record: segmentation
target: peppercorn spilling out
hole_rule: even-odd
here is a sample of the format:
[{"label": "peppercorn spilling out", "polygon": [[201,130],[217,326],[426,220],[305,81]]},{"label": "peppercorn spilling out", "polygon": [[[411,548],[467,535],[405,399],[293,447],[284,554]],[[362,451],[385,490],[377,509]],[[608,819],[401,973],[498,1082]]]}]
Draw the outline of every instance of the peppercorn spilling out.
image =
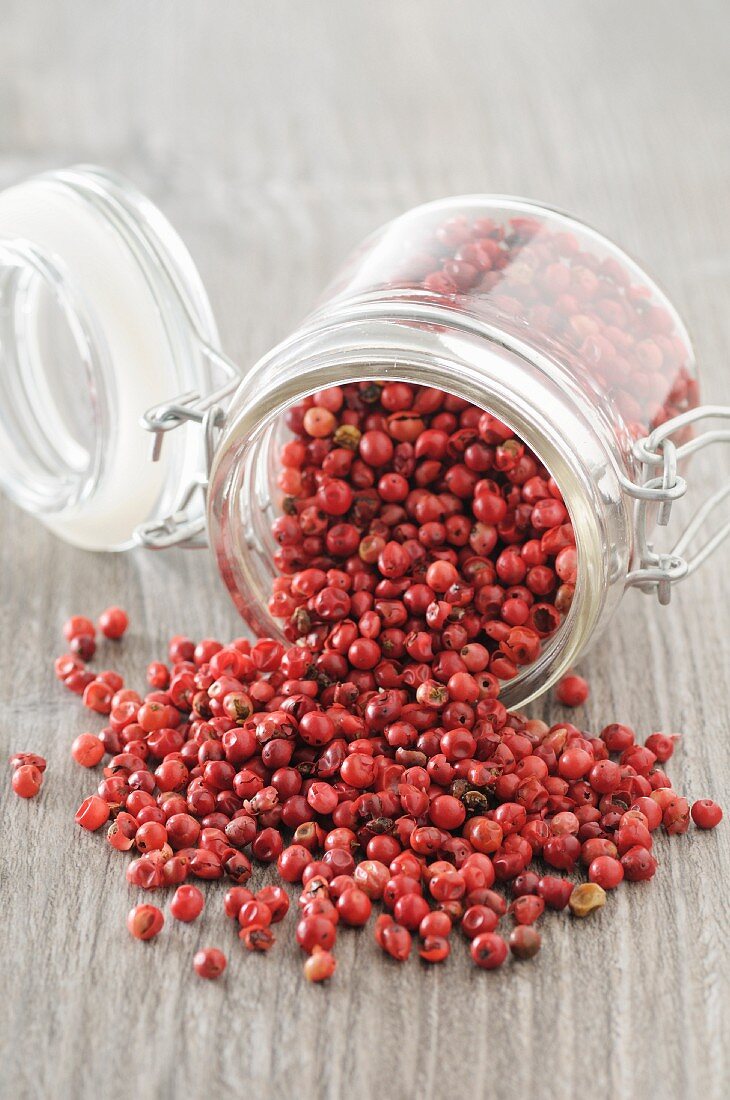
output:
[{"label": "peppercorn spilling out", "polygon": [[[674,790],[661,766],[673,753],[675,737],[652,733],[642,746],[629,726],[611,723],[596,737],[567,722],[552,725],[507,711],[498,698],[499,681],[488,673],[477,693],[464,691],[465,671],[431,683],[441,702],[437,708],[423,701],[423,679],[376,691],[357,680],[361,669],[344,653],[344,677],[334,684],[316,668],[317,656],[331,652],[325,643],[285,645],[273,639],[194,642],[178,635],[169,644],[168,660],[148,666],[149,691],[143,698],[111,670],[95,676],[69,654],[56,659],[56,675],[76,692],[80,673],[109,688],[108,723],[97,736],[83,733],[72,743],[72,757],[88,769],[107,757],[99,785],[77,810],[76,821],[89,832],[105,829],[110,846],[133,855],[125,869],[129,884],[144,891],[174,890],[168,909],[175,922],[194,922],[205,905],[203,893],[187,879],[228,880],[222,907],[247,951],[266,954],[276,943],[275,927],[287,917],[291,899],[283,885],[250,889],[255,863],[274,864],[282,881],[299,887],[294,936],[306,957],[304,975],[315,984],[333,976],[339,929],[372,926],[377,944],[392,961],[402,963],[415,953],[428,965],[444,963],[452,951],[451,932],[458,926],[476,967],[487,970],[534,957],[541,950],[544,912],[566,909],[583,918],[610,903],[607,894],[622,883],[651,879],[656,872],[655,835],[686,833],[691,818],[701,830],[716,827],[723,813],[710,799],[690,804]],[[127,923],[133,937],[151,940],[164,928],[161,909],[143,903],[132,908]],[[216,947],[197,952],[193,968],[203,978],[216,978],[227,966],[226,956]],[[36,766],[42,758],[20,753],[11,759],[16,768]],[[458,701],[459,725],[443,718]],[[578,871],[589,881],[575,884]]]},{"label": "peppercorn spilling out", "polygon": [[24,799],[34,798],[40,791],[43,781],[43,774],[47,766],[46,761],[43,757],[33,753],[25,752],[20,752],[13,755],[9,760],[12,770],[11,786],[15,794]]}]

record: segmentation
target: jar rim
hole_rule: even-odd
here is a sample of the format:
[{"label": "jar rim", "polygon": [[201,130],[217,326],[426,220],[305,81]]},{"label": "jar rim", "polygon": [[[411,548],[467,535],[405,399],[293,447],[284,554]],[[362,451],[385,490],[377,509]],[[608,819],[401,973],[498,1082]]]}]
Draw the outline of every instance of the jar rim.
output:
[{"label": "jar rim", "polygon": [[[273,516],[264,467],[269,462],[274,433],[286,408],[323,388],[356,381],[378,379],[424,384],[423,368],[428,367],[428,383],[484,408],[508,424],[534,451],[557,480],[575,528],[579,567],[574,599],[568,615],[537,661],[504,686],[502,697],[508,707],[525,705],[553,685],[584,651],[605,611],[607,581],[602,526],[595,488],[581,464],[540,421],[539,409],[528,402],[516,409],[514,390],[484,388],[485,377],[479,375],[479,386],[458,355],[438,361],[431,352],[425,360],[415,346],[406,351],[407,339],[395,349],[379,343],[373,329],[367,330],[363,311],[356,311],[348,320],[341,312],[326,324],[309,328],[271,353],[264,362],[282,356],[298,360],[294,376],[260,391],[244,379],[239,392],[247,398],[239,409],[232,403],[232,415],[221,436],[212,465],[207,503],[210,540],[222,575],[241,614],[257,632],[282,637],[282,631],[261,606],[267,566],[270,581],[272,546],[266,547],[264,525]],[[505,338],[505,334],[479,326],[458,333],[459,339],[487,338],[493,353],[525,364],[530,372],[540,368],[549,379],[558,365],[529,345]],[[405,312],[378,317],[375,324],[404,334]],[[429,318],[458,332],[458,319],[453,313],[439,314],[432,310]],[[324,353],[318,343],[325,332],[335,330],[341,340]],[[235,529],[242,519],[240,495],[244,494],[247,527],[241,544]],[[357,338],[343,350],[343,338],[350,329]],[[301,345],[311,340],[314,350],[308,353]],[[424,321],[419,311],[410,320]],[[611,479],[606,451],[606,476]]]},{"label": "jar rim", "polygon": [[[6,391],[2,402],[6,408],[13,402],[20,405],[13,430],[3,430],[5,456],[0,477],[7,495],[21,506],[43,515],[79,505],[90,496],[103,472],[114,383],[107,348],[83,293],[70,277],[60,258],[27,240],[0,240],[0,291],[4,300],[2,322],[12,328],[2,338],[4,365],[1,389]],[[59,403],[73,387],[71,379],[55,393],[44,367],[44,353],[40,345],[40,334],[33,322],[42,312],[54,338],[54,354],[61,354],[57,343],[66,338],[80,371],[74,382],[85,382],[89,398],[78,413],[79,395],[73,393],[73,407],[77,414],[74,424],[69,423],[68,408],[63,412]]]}]

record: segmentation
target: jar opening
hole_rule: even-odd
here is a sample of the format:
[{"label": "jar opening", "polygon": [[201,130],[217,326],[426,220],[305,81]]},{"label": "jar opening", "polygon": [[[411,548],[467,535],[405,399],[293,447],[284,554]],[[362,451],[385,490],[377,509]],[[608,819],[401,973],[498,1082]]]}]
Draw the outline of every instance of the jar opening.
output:
[{"label": "jar opening", "polygon": [[[275,564],[275,556],[280,547],[272,531],[272,524],[283,515],[282,501],[285,494],[276,485],[282,467],[279,457],[282,445],[295,437],[286,424],[286,412],[323,389],[321,385],[305,390],[301,388],[293,399],[280,403],[249,437],[235,464],[235,475],[226,495],[234,520],[226,520],[227,537],[234,540],[234,546],[219,554],[219,565],[239,609],[255,632],[285,638],[286,620],[274,617],[266,610],[274,582],[281,574]],[[508,707],[523,704],[541,692],[546,684],[556,678],[555,669],[565,669],[565,655],[572,647],[586,587],[586,572],[581,566],[581,546],[577,549],[579,564],[572,602],[564,609],[557,629],[543,637],[540,653],[535,659],[518,667],[517,675],[503,682],[501,698]],[[503,410],[496,411],[481,400],[477,406],[507,424],[551,474],[550,468],[541,455],[539,442],[516,431]],[[349,386],[378,379],[375,365],[372,373],[352,373],[342,370],[338,381],[333,375],[328,378],[329,386]],[[398,371],[391,369],[383,376],[389,382],[404,382],[418,387],[417,372],[411,373],[399,364]],[[478,404],[454,385],[440,387],[447,394]],[[564,499],[569,522],[573,521],[575,494],[566,493]],[[243,573],[232,571],[232,561],[241,566]],[[535,603],[543,603],[540,595],[535,595]],[[214,530],[213,543],[219,542]],[[489,471],[481,476],[490,478]]]},{"label": "jar opening", "polygon": [[78,503],[92,491],[100,475],[104,458],[103,443],[108,416],[108,378],[103,348],[84,303],[58,261],[27,242],[0,242],[0,398],[6,413],[0,420],[0,479],[7,494],[26,510],[39,514],[53,514]]}]

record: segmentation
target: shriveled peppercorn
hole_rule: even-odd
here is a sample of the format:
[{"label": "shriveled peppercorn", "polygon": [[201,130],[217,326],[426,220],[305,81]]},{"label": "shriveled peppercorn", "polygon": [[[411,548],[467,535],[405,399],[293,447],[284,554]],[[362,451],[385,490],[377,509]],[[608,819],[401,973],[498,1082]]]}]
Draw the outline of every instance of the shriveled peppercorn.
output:
[{"label": "shriveled peppercorn", "polygon": [[605,905],[606,899],[605,890],[595,882],[581,884],[575,887],[570,895],[569,906],[574,916],[584,917]]}]

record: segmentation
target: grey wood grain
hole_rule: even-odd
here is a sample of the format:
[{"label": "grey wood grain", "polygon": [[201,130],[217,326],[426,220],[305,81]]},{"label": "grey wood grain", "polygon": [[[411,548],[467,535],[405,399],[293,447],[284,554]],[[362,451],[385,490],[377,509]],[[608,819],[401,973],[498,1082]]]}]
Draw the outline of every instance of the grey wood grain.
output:
[{"label": "grey wood grain", "polygon": [[[727,401],[730,279],[730,18],[724,0],[499,2],[416,0],[326,3],[123,0],[0,0],[0,184],[47,167],[88,159],[124,171],[161,204],[188,241],[210,290],[227,346],[245,365],[292,329],[349,248],[378,223],[419,201],[451,193],[489,191],[531,195],[575,212],[635,252],[665,284],[694,333],[708,400]],[[72,825],[72,813],[91,780],[69,761],[69,741],[90,722],[55,683],[50,666],[64,616],[121,601],[134,625],[113,660],[134,682],[173,631],[229,635],[239,628],[210,558],[201,554],[94,556],[72,550],[4,501],[0,505],[0,749],[43,751],[50,763],[41,799],[26,805],[1,784],[3,842],[0,850],[2,1095],[9,1097],[146,1098],[226,1096],[438,1098],[452,1095],[720,1099],[728,1089],[730,828],[658,843],[661,870],[654,883],[616,892],[603,912],[579,927],[556,917],[546,919],[541,957],[490,975],[474,972],[459,942],[448,966],[431,970],[385,962],[367,934],[340,935],[337,976],[328,989],[306,987],[290,929],[268,958],[245,957],[220,911],[221,887],[209,890],[210,908],[193,927],[168,927],[153,946],[131,942],[123,926],[133,895],[123,879],[123,859]],[[593,728],[613,719],[684,734],[671,772],[692,797],[727,798],[730,775],[728,681],[730,584],[727,551],[683,586],[668,609],[630,594],[611,632],[583,663],[593,692],[578,720]],[[219,983],[203,984],[190,972],[192,951],[216,943],[230,954],[229,971]],[[698,490],[727,476],[727,458],[694,466]],[[559,713],[545,700],[535,714]]]}]

